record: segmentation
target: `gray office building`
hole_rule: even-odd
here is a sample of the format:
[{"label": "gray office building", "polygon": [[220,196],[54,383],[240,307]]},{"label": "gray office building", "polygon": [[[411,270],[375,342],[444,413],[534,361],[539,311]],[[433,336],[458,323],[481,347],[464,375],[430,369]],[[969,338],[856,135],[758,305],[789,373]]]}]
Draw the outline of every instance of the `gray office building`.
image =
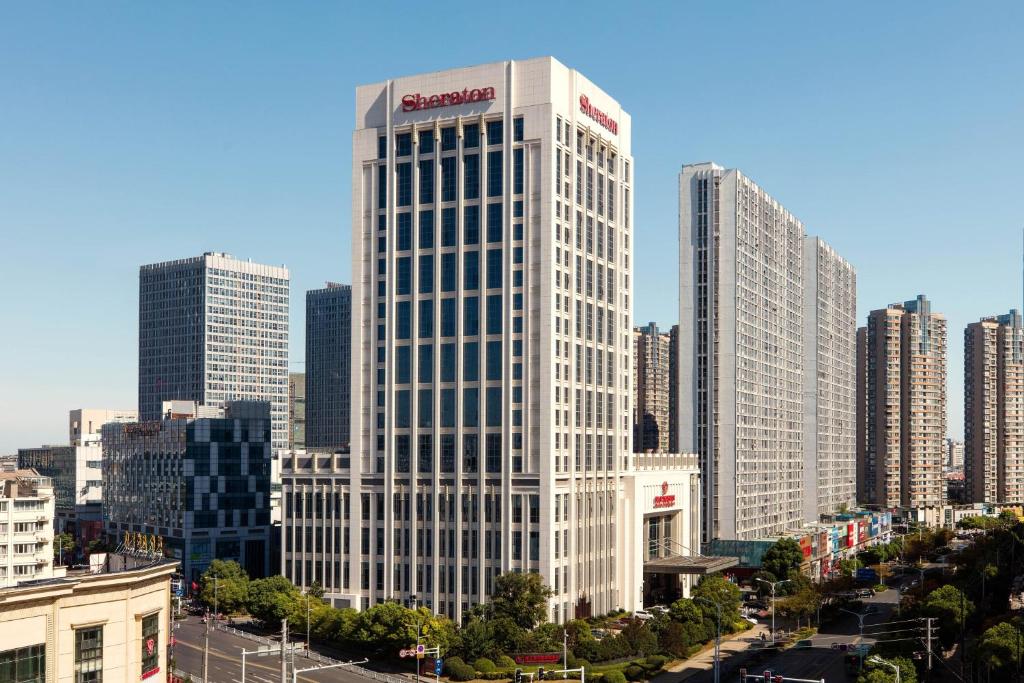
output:
[{"label": "gray office building", "polygon": [[308,291],[306,297],[306,423],[305,446],[312,449],[341,449],[349,446],[351,368],[351,286],[328,282],[325,288]]},{"label": "gray office building", "polygon": [[285,268],[238,260],[226,254],[208,252],[201,256],[141,266],[140,271],[139,314],[139,419],[145,421],[160,419],[163,400],[188,400],[215,406],[238,400],[264,400],[271,403],[274,450],[287,448],[288,441],[288,345],[289,271]]},{"label": "gray office building", "polygon": [[230,401],[223,407],[200,406],[191,401],[169,401],[162,404],[161,419],[134,423],[109,423],[102,427],[103,468],[102,472],[104,529],[111,542],[118,543],[126,532],[161,535],[172,557],[182,562],[182,573],[189,581],[197,580],[213,559],[236,560],[254,577],[267,575],[269,559],[271,438],[271,415],[269,402]]}]

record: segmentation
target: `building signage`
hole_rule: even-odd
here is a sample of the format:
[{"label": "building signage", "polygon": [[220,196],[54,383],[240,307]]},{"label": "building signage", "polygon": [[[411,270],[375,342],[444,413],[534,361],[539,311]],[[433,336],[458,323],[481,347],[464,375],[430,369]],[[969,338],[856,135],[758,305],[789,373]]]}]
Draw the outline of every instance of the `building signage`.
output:
[{"label": "building signage", "polygon": [[653,503],[653,508],[665,508],[675,506],[675,495],[671,495],[668,493],[669,489],[669,485],[667,481],[662,483],[661,488],[661,495],[655,496]]},{"label": "building signage", "polygon": [[462,91],[440,93],[427,96],[418,93],[404,95],[401,100],[403,112],[407,112],[459,105],[469,103],[494,100],[496,96],[494,87],[485,87],[483,88],[466,89]]},{"label": "building signage", "polygon": [[149,422],[145,422],[125,424],[124,427],[124,433],[131,435],[140,435],[149,436],[158,434],[160,432],[161,424],[159,421],[153,421]]},{"label": "building signage", "polygon": [[614,134],[618,133],[618,125],[616,121],[606,114],[592,105],[586,95],[580,95],[579,101],[580,107],[580,111]]}]

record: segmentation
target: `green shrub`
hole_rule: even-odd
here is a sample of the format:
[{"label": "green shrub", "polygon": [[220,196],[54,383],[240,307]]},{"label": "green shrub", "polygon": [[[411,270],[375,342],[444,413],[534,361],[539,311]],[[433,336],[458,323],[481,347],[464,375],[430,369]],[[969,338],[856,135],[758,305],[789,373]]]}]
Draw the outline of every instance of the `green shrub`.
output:
[{"label": "green shrub", "polygon": [[507,655],[503,654],[497,657],[495,661],[496,666],[501,669],[514,669],[516,666],[514,659]]},{"label": "green shrub", "polygon": [[668,660],[665,656],[655,654],[647,657],[644,666],[651,672],[659,670],[663,667]]},{"label": "green shrub", "polygon": [[604,673],[603,678],[604,683],[626,683],[626,678],[622,671],[615,670]]},{"label": "green shrub", "polygon": [[582,668],[589,672],[591,667],[591,663],[585,659],[578,659],[575,666],[571,668]]},{"label": "green shrub", "polygon": [[684,653],[684,658],[690,658],[701,650],[701,644],[695,644],[685,648]]},{"label": "green shrub", "polygon": [[473,666],[474,669],[482,673],[492,673],[496,671],[495,663],[486,657],[481,657],[474,661]]},{"label": "green shrub", "polygon": [[887,585],[883,583],[876,584],[878,585],[873,586],[873,590],[877,593],[878,592],[882,592],[888,589]]},{"label": "green shrub", "polygon": [[574,652],[570,651],[567,654],[566,668],[577,668],[579,667],[577,658]]},{"label": "green shrub", "polygon": [[451,657],[445,663],[445,668],[447,673],[452,680],[459,681],[469,681],[476,678],[476,672],[472,667],[468,665],[459,657]]},{"label": "green shrub", "polygon": [[636,681],[643,680],[646,672],[642,667],[636,664],[631,664],[625,668],[624,673],[625,677],[631,681]]},{"label": "green shrub", "polygon": [[476,677],[477,679],[493,681],[500,681],[511,680],[512,676],[512,672],[500,671],[495,671],[490,673],[483,673],[477,672]]}]

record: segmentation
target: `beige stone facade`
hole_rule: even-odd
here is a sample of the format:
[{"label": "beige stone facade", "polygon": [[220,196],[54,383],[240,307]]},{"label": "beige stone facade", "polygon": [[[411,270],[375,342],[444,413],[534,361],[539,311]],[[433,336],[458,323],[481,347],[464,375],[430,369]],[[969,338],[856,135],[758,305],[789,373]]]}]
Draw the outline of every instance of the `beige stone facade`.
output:
[{"label": "beige stone facade", "polygon": [[178,565],[172,562],[150,562],[141,568],[122,571],[73,575],[41,584],[0,589],[0,679],[4,680],[5,668],[15,663],[38,672],[38,676],[24,680],[59,683],[93,679],[79,678],[78,674],[99,671],[104,683],[116,683],[145,680],[167,680],[167,647],[170,636],[170,577]]}]

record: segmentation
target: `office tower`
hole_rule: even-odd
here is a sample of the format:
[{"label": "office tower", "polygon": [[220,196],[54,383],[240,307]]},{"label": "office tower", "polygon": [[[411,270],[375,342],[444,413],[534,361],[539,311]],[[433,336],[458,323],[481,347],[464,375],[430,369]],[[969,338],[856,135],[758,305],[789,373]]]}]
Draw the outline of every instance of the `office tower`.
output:
[{"label": "office tower", "polygon": [[102,425],[111,422],[134,422],[138,420],[138,411],[133,409],[129,410],[95,409],[82,408],[69,411],[69,443],[73,446],[83,446],[100,443]]},{"label": "office tower", "polygon": [[737,169],[727,170],[711,162],[683,166],[680,176],[680,273],[679,428],[680,450],[699,452],[703,477],[705,538],[748,540],[779,535],[803,522],[803,437],[802,430],[804,369],[803,314],[803,223]]},{"label": "office tower", "polygon": [[264,400],[271,403],[274,449],[284,449],[288,442],[288,332],[289,276],[288,269],[238,260],[226,254],[207,252],[202,256],[142,266],[140,272],[139,321],[139,420],[158,420],[165,400],[190,400],[206,405],[223,405],[230,400]]},{"label": "office tower", "polygon": [[490,64],[403,78],[361,87],[356,92],[356,128],[353,138],[353,242],[352,541],[351,602],[362,605],[414,596],[433,610],[457,618],[490,595],[495,575],[510,570],[539,572],[554,591],[550,615],[555,621],[634,604],[633,594],[620,586],[625,564],[640,557],[614,553],[623,527],[614,525],[622,474],[630,458],[632,190],[629,114],[593,83],[550,57]]},{"label": "office tower", "polygon": [[16,585],[20,582],[54,578],[53,526],[55,503],[52,482],[46,477],[31,469],[18,469],[0,472],[0,547],[3,551],[0,555],[0,589]]},{"label": "office tower", "polygon": [[182,573],[187,581],[196,581],[214,558],[238,561],[252,578],[267,574],[269,556],[270,472],[272,453],[271,430],[273,419],[269,401],[229,401],[223,406],[201,406],[192,401],[167,401],[162,404],[160,419],[135,423],[107,423],[102,429],[103,469],[103,515],[109,540],[117,545],[126,532],[161,535],[170,556],[182,562]]},{"label": "office tower", "polygon": [[669,334],[659,332],[656,323],[652,322],[646,326],[633,328],[633,385],[634,389],[633,404],[633,448],[635,452],[655,451],[660,452],[669,452],[670,434],[669,423],[670,370],[671,340]]},{"label": "office tower", "polygon": [[948,458],[946,463],[947,469],[961,469],[964,467],[965,453],[965,442],[952,439],[947,439],[947,448]]},{"label": "office tower", "polygon": [[289,435],[288,450],[304,449],[306,440],[306,373],[289,373]]},{"label": "office tower", "polygon": [[350,439],[351,381],[351,347],[352,291],[350,286],[328,282],[325,288],[308,291],[306,297],[306,446],[311,449],[340,449],[348,447]]},{"label": "office tower", "polygon": [[946,420],[946,321],[943,315],[931,312],[931,303],[922,295],[916,299],[870,312],[864,333],[864,343],[857,348],[865,378],[858,401],[863,403],[858,430],[863,430],[863,448],[857,459],[863,463],[862,503],[888,508],[902,507],[917,510],[933,509],[942,505],[945,497],[945,483],[942,472],[945,448]]},{"label": "office tower", "polygon": [[[962,447],[967,502],[984,503],[1024,503],[1024,332],[1019,311],[1011,310],[1009,314],[986,318],[968,325],[965,330],[964,390],[965,394],[965,440]],[[954,442],[950,441],[949,449],[952,454]]]},{"label": "office tower", "polygon": [[803,444],[804,450],[803,517],[806,522],[816,522],[820,517],[855,505],[856,486],[856,273],[852,266],[819,237],[807,236],[804,241],[803,258],[803,288],[804,300],[803,321],[804,383]]},{"label": "office tower", "polygon": [[669,452],[674,453],[680,452],[678,423],[679,413],[678,401],[680,396],[679,373],[679,356],[680,332],[679,325],[673,325],[670,330],[669,337],[669,412],[668,416],[669,424]]}]

